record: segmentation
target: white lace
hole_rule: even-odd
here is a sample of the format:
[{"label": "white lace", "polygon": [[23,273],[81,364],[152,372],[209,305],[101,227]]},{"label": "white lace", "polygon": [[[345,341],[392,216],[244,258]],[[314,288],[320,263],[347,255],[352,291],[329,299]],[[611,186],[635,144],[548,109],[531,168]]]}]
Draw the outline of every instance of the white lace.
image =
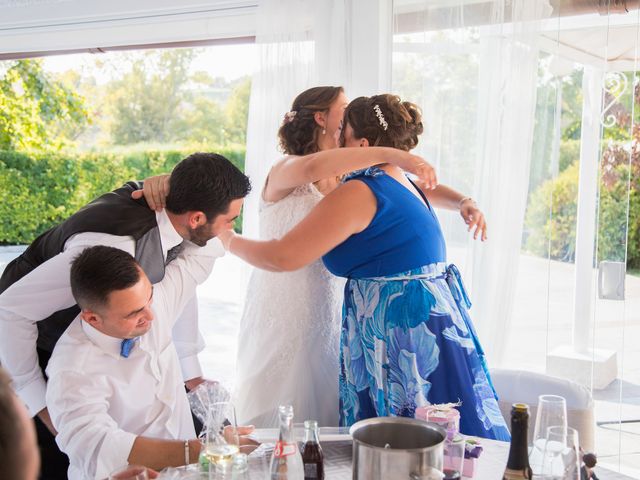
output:
[{"label": "white lace", "polygon": [[[322,426],[338,426],[338,386],[340,322],[344,280],[330,274],[319,260],[312,264],[295,272],[275,273],[255,269],[249,282],[245,305],[240,327],[235,394],[234,399],[239,423],[266,427],[278,427],[277,407],[282,404],[293,404],[296,422],[314,418]],[[260,232],[263,239],[280,238],[306,216],[324,196],[311,184],[298,187],[282,200],[273,203],[262,202],[260,214]]]}]

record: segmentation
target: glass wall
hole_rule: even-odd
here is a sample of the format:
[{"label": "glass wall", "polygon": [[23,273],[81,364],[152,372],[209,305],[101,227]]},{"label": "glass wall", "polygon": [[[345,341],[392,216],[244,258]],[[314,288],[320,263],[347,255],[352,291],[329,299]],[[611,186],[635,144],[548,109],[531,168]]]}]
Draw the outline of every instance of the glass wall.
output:
[{"label": "glass wall", "polygon": [[439,212],[447,240],[449,260],[458,264],[472,293],[472,312],[492,367],[539,372],[576,381],[590,390],[595,402],[595,448],[601,464],[637,477],[640,471],[640,455],[633,446],[640,444],[640,347],[637,342],[640,324],[640,278],[638,274],[640,221],[638,135],[638,9],[622,15],[607,11],[574,13],[554,10],[544,2],[421,2],[397,0],[394,4],[394,23],[392,91],[422,107],[426,129],[418,151],[437,166],[441,181],[477,199],[489,222],[489,240],[484,245],[471,240],[457,212]]}]

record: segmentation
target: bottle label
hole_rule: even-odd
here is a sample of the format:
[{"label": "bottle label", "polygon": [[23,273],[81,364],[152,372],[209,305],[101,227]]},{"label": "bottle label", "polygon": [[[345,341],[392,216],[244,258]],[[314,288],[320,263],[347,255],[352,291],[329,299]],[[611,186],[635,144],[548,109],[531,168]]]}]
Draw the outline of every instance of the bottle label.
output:
[{"label": "bottle label", "polygon": [[313,479],[318,478],[318,473],[317,475],[318,468],[317,463],[312,463],[314,464],[304,464],[304,473],[305,479]]},{"label": "bottle label", "polygon": [[275,446],[274,453],[274,457],[280,458],[292,455],[297,453],[297,446],[294,444],[289,444],[283,441],[278,441]]}]

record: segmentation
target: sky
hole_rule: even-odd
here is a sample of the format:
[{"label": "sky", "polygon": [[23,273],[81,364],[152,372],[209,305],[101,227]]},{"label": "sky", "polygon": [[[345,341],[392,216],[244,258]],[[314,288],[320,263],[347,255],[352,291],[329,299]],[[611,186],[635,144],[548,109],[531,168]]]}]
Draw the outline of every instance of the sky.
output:
[{"label": "sky", "polygon": [[[205,71],[214,77],[222,77],[229,81],[247,75],[251,75],[255,71],[257,63],[257,57],[254,44],[239,44],[237,45],[225,45],[202,47],[197,47],[203,52],[192,62],[191,71]],[[87,53],[51,56],[44,58],[44,66],[47,71],[60,72],[82,68],[93,68],[93,61],[97,55],[107,59],[111,52],[103,54],[91,54]],[[106,71],[98,71],[91,72],[99,83],[104,83],[109,80]]]}]

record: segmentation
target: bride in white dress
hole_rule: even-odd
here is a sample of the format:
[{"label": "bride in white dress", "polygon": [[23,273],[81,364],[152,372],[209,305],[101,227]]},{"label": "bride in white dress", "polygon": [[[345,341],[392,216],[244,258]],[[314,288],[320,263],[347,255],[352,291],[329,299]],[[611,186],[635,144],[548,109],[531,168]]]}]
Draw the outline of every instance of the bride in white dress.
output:
[{"label": "bride in white dress", "polygon": [[[234,399],[238,420],[241,424],[275,428],[278,424],[277,407],[283,404],[292,404],[297,420],[315,419],[322,426],[338,426],[338,402],[339,348],[343,280],[330,274],[320,260],[299,270],[285,273],[276,273],[255,269],[249,283],[240,327]],[[272,167],[262,192],[260,215],[260,235],[262,239],[279,239],[302,220],[325,195],[337,187],[341,175],[387,161],[417,175],[428,185],[435,188],[436,180],[432,167],[421,158],[396,149],[378,147],[366,149],[338,149],[336,140],[348,101],[341,87],[315,87],[300,94],[294,101],[290,112],[286,114],[279,132],[280,144],[286,156]]]}]

